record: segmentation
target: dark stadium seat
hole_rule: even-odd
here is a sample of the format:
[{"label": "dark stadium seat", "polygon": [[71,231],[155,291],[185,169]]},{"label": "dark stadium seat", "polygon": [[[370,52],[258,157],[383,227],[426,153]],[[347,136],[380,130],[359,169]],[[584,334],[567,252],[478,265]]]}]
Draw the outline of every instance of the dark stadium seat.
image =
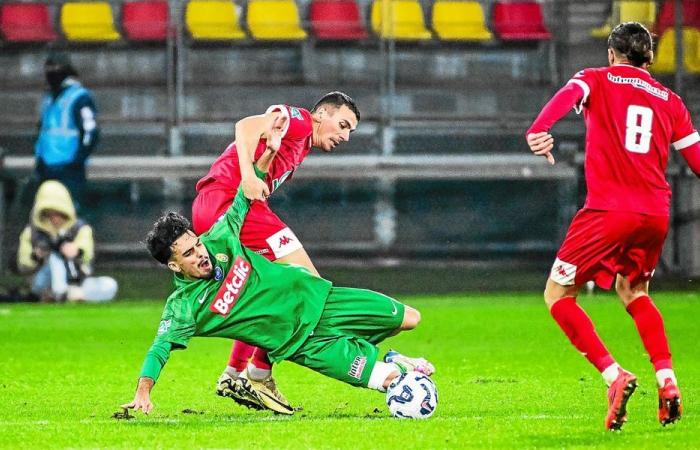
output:
[{"label": "dark stadium seat", "polygon": [[313,0],[310,6],[309,13],[309,18],[313,34],[319,39],[326,40],[358,40],[366,38],[368,35],[362,23],[358,6],[355,0]]},{"label": "dark stadium seat", "polygon": [[57,35],[50,17],[48,6],[47,4],[32,3],[9,3],[0,6],[0,29],[6,41],[14,42],[49,42],[56,39]]},{"label": "dark stadium seat", "polygon": [[134,41],[165,41],[167,37],[168,21],[168,3],[164,0],[139,0],[125,3],[122,9],[122,27],[128,39]]},{"label": "dark stadium seat", "polygon": [[[669,28],[673,28],[675,25],[675,0],[666,0],[662,5],[658,16],[655,28],[655,33],[660,36]],[[682,8],[683,26],[690,27],[700,28],[700,3],[696,0],[682,0]]]},{"label": "dark stadium seat", "polygon": [[552,37],[544,22],[542,9],[540,4],[534,1],[523,1],[511,2],[497,1],[493,7],[493,29],[499,39],[512,41],[517,40],[523,41],[528,40],[547,40]]}]

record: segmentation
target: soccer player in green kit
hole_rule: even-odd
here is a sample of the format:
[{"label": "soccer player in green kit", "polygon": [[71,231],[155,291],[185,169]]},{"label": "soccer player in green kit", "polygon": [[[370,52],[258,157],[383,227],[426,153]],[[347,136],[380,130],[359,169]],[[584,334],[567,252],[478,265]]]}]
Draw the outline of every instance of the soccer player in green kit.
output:
[{"label": "soccer player in green kit", "polygon": [[[404,371],[415,370],[430,376],[435,368],[423,358],[410,358],[393,351],[377,362],[378,350],[375,344],[399,332],[415,328],[421,319],[418,311],[382,294],[368,290],[338,287],[300,266],[273,263],[242,246],[238,236],[250,203],[239,188],[233,204],[209,231],[198,237],[192,231],[188,220],[176,213],[168,213],[158,219],[147,238],[147,245],[152,256],[174,272],[176,289],[167,299],[155,340],[145,358],[134,400],[122,407],[149,413],[153,407],[149,395],[172,349],[185,349],[192,336],[236,338],[267,350],[271,362],[289,360],[328,376],[353,385],[383,391]],[[234,388],[249,399],[249,406],[260,409],[262,394],[275,401],[274,395],[251,389],[247,378],[238,378]],[[268,148],[256,163],[256,174],[262,179],[276,153],[280,139],[271,139]],[[293,409],[278,408],[276,412],[293,414]]]}]

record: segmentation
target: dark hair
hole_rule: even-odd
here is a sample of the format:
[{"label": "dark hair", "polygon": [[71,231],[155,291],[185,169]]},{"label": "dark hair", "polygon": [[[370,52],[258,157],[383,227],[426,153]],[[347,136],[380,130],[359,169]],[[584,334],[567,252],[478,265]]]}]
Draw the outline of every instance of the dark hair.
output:
[{"label": "dark hair", "polygon": [[171,247],[176,240],[192,228],[188,219],[176,212],[171,211],[158,218],[154,224],[152,230],[146,235],[146,245],[152,257],[162,264],[167,264],[172,255]]},{"label": "dark hair", "polygon": [[653,41],[652,36],[648,30],[641,24],[637,22],[626,22],[618,25],[613,29],[608,38],[608,47],[611,48],[619,54],[627,58],[629,62],[636,66],[640,66],[650,63],[652,59],[652,49]]},{"label": "dark hair", "polygon": [[79,76],[76,70],[71,63],[71,59],[68,53],[63,52],[59,51],[51,51],[48,55],[45,61],[45,67],[50,66],[56,66],[55,71],[63,73],[66,77],[69,76]]},{"label": "dark hair", "polygon": [[355,114],[357,120],[360,121],[360,113],[358,108],[353,99],[345,93],[338,91],[334,91],[324,95],[321,99],[316,102],[311,111],[313,113],[320,107],[326,105],[331,105],[337,108],[339,108],[345,105]]}]

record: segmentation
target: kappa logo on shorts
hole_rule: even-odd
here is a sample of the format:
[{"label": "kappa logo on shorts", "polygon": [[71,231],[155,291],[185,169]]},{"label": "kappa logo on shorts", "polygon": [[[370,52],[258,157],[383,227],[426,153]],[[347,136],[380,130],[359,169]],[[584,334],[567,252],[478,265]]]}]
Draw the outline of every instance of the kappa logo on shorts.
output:
[{"label": "kappa logo on shorts", "polygon": [[287,227],[266,238],[266,242],[273,253],[276,259],[284,257],[303,247],[300,241],[290,229]]},{"label": "kappa logo on shorts", "polygon": [[559,284],[564,286],[573,285],[576,276],[577,266],[563,261],[558,258],[557,257],[551,269],[550,276],[551,279]]},{"label": "kappa logo on shorts", "polygon": [[353,361],[350,368],[348,375],[360,381],[363,372],[366,365],[367,358],[364,356],[357,356]]},{"label": "kappa logo on shorts", "polygon": [[282,247],[294,241],[294,239],[290,237],[286,236],[281,236],[279,242],[279,247]]},{"label": "kappa logo on shorts", "polygon": [[231,269],[223,282],[221,287],[215,296],[213,301],[210,306],[210,310],[223,316],[227,316],[233,306],[237,300],[250,274],[251,266],[246,260],[238,256],[234,262]]}]

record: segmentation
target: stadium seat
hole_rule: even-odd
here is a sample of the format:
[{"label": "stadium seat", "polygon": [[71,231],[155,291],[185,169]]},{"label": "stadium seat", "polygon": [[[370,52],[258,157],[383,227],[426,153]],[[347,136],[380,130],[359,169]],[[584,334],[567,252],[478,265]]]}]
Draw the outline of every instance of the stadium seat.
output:
[{"label": "stadium seat", "polygon": [[[655,32],[660,36],[669,28],[673,28],[675,25],[675,0],[666,0],[662,5],[658,15],[655,28]],[[682,0],[682,8],[683,26],[690,27],[700,28],[700,3],[696,0]]]},{"label": "stadium seat", "polygon": [[187,4],[185,16],[185,21],[189,32],[193,39],[198,40],[238,40],[246,38],[246,35],[239,25],[239,15],[233,2],[226,0],[192,0]]},{"label": "stadium seat", "polygon": [[405,40],[411,41],[422,40],[428,40],[432,38],[432,34],[426,27],[423,12],[420,3],[416,0],[374,0],[371,11],[371,20],[372,30],[380,37],[384,39]]},{"label": "stadium seat", "polygon": [[294,0],[250,0],[248,4],[247,17],[247,23],[251,34],[255,39],[260,40],[294,41],[306,39],[307,34],[301,27],[299,12],[298,8]]},{"label": "stadium seat", "polygon": [[46,4],[32,3],[7,3],[0,6],[0,30],[7,41],[12,42],[49,42],[54,40],[58,37],[50,18],[48,7]]},{"label": "stadium seat", "polygon": [[595,38],[607,38],[614,27],[619,23],[633,21],[641,23],[651,30],[656,20],[656,4],[655,0],[616,0],[612,2],[612,9],[610,15],[604,24],[591,30],[591,36]]},{"label": "stadium seat", "polygon": [[551,34],[546,27],[543,16],[541,5],[533,1],[521,1],[511,2],[497,1],[493,7],[493,29],[497,37],[502,40],[547,40],[551,38]]},{"label": "stadium seat", "polygon": [[485,21],[485,15],[481,4],[477,1],[436,0],[433,5],[432,16],[432,28],[441,40],[460,41],[485,41],[493,39],[492,33],[487,29]]},{"label": "stadium seat", "polygon": [[[654,63],[651,67],[652,71],[659,74],[666,74],[673,73],[677,70],[675,52],[676,38],[674,29],[670,28],[664,32],[659,41],[655,55]],[[684,69],[690,73],[700,73],[700,30],[692,27],[684,27],[683,32],[683,47]]]},{"label": "stadium seat", "polygon": [[122,10],[122,27],[125,34],[128,39],[134,41],[164,41],[167,39],[168,21],[168,3],[164,0],[138,0],[124,3]]},{"label": "stadium seat", "polygon": [[362,22],[358,6],[355,0],[313,0],[309,8],[309,17],[311,29],[313,33],[318,39],[329,40],[359,40],[367,37],[367,33]]},{"label": "stadium seat", "polygon": [[110,4],[103,1],[98,1],[94,2],[69,2],[62,5],[60,19],[63,32],[68,40],[72,41],[95,42],[117,41],[120,37],[119,33],[115,30],[113,16]]},{"label": "stadium seat", "polygon": [[651,30],[656,20],[656,4],[655,0],[623,0],[619,2],[620,13],[620,23],[634,21],[642,24]]}]

